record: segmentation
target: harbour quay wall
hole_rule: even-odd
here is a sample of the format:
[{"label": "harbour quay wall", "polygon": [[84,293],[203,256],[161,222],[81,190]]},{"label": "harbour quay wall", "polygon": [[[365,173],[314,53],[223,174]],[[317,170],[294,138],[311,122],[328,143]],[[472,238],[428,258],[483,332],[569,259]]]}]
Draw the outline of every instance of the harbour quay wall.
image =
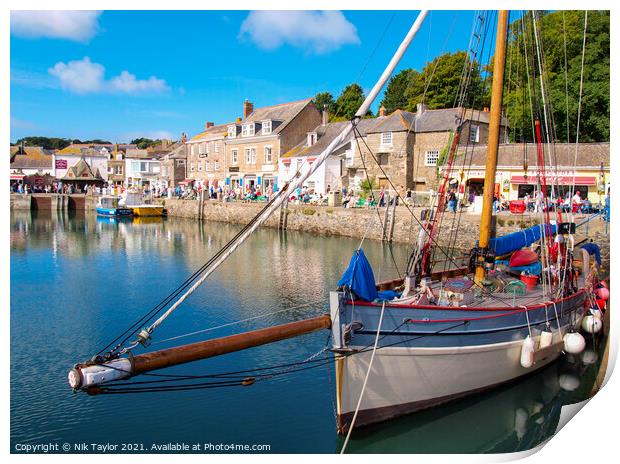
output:
[{"label": "harbour quay wall", "polygon": [[[383,236],[382,224],[385,219],[385,208],[350,208],[288,204],[287,230],[300,231],[326,236],[333,235],[381,240]],[[456,240],[456,247],[470,248],[478,237],[480,216],[476,214],[464,213],[456,216],[451,213],[445,213],[441,232],[438,237],[439,244]],[[204,221],[222,222],[246,225],[263,208],[264,204],[254,204],[205,200],[202,209],[202,217]],[[409,210],[402,205],[395,208],[395,218],[392,241],[396,243],[412,243],[416,238],[419,228],[418,222],[422,208],[411,208],[417,220],[413,219]],[[169,217],[199,218],[199,200],[165,199],[165,206]],[[506,214],[499,217],[497,222],[498,232],[503,234],[523,229],[535,224],[533,215],[514,215]],[[266,227],[277,228],[280,221],[280,214],[277,210],[265,223]]]},{"label": "harbour quay wall", "polygon": [[34,194],[10,194],[10,210],[17,210],[95,210],[98,197],[94,195],[76,194],[54,194],[36,193]]}]

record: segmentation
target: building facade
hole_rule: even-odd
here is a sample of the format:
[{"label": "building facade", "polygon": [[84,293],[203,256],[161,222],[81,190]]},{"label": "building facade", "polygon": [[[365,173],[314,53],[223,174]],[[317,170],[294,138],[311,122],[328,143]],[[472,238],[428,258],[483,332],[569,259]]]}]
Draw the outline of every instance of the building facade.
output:
[{"label": "building facade", "polygon": [[278,190],[278,161],[282,155],[305,140],[309,131],[314,130],[321,122],[321,114],[310,99],[255,109],[247,99],[244,103],[244,117],[242,121],[227,125],[226,142],[226,174],[225,181],[227,186],[259,189],[264,192],[268,189]]},{"label": "building facade", "polygon": [[[592,203],[602,203],[610,181],[610,143],[582,143],[578,145],[565,143],[547,144],[543,145],[544,159],[544,168],[539,166],[536,144],[526,144],[500,144],[499,148],[495,184],[495,191],[503,196],[507,200],[516,200],[528,194],[532,196],[541,189],[543,174],[547,187],[547,195],[556,197],[564,197],[571,192],[579,191],[582,199],[588,198]],[[467,199],[471,195],[475,197],[482,195],[484,181],[487,145],[480,145],[471,149],[459,148],[454,163],[454,167],[449,174],[451,185],[457,185],[460,193]],[[558,165],[552,165],[551,160],[556,160]],[[441,174],[446,174],[445,166]]]},{"label": "building facade", "polygon": [[226,157],[225,150],[228,124],[216,125],[211,122],[206,122],[204,130],[186,143],[187,163],[186,161],[187,178],[193,180],[196,186],[207,188],[212,186],[217,187],[225,181],[225,171]]},{"label": "building facade", "polygon": [[66,176],[70,168],[77,165],[83,159],[87,164],[94,174],[98,170],[101,178],[106,182],[108,175],[108,161],[114,148],[113,144],[100,145],[86,144],[72,144],[54,153],[54,176],[60,179]]}]

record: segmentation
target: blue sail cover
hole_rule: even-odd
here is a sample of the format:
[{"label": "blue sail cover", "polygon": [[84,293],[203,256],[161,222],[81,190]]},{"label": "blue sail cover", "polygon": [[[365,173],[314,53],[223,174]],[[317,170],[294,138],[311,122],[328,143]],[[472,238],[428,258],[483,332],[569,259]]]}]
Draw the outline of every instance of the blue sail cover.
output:
[{"label": "blue sail cover", "polygon": [[378,297],[373,270],[362,249],[354,251],[348,267],[338,282],[338,287],[348,287],[360,298],[367,301],[373,301]]},{"label": "blue sail cover", "polygon": [[502,236],[490,239],[489,244],[489,248],[494,251],[497,256],[504,255],[528,246],[537,241],[540,240],[543,227],[547,227],[551,230],[546,231],[545,236],[549,236],[554,234],[556,230],[556,225],[552,224],[544,226],[538,225],[519,231]]}]

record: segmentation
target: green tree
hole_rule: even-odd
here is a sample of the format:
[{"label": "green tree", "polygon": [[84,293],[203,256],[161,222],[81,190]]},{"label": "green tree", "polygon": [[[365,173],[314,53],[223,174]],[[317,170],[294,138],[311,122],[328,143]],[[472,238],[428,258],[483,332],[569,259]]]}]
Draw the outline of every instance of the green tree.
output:
[{"label": "green tree", "polygon": [[53,138],[41,136],[29,136],[21,138],[16,141],[16,145],[20,145],[22,143],[26,146],[39,146],[43,148],[52,150],[57,149],[62,149],[66,147],[71,144],[71,140],[62,138]]},{"label": "green tree", "polygon": [[335,110],[335,102],[334,98],[330,92],[320,92],[316,94],[313,101],[316,106],[321,112],[326,105],[329,115],[333,114]]},{"label": "green tree", "polygon": [[161,142],[159,139],[155,140],[147,138],[138,138],[134,139],[129,143],[134,144],[140,149],[145,149],[151,146],[153,146]]},{"label": "green tree", "polygon": [[[551,112],[556,141],[574,142],[577,136],[576,127],[579,108],[579,94],[584,24],[584,11],[559,11],[555,12],[538,12],[539,40],[544,56],[542,61],[543,77],[546,88],[548,108]],[[512,128],[512,141],[532,141],[532,117],[543,120],[538,57],[536,51],[532,15],[529,13],[511,23],[508,38],[504,94],[504,105],[509,124]],[[580,141],[609,141],[610,95],[610,11],[588,11],[588,23],[586,38],[583,87],[579,136]]]},{"label": "green tree", "polygon": [[[356,82],[345,87],[335,103],[334,115],[332,119],[335,121],[349,120],[353,118],[355,114],[363,102],[365,97],[362,87]],[[371,115],[370,110],[367,115]]]},{"label": "green tree", "polygon": [[430,109],[451,108],[459,104],[459,92],[461,88],[463,71],[464,67],[471,68],[464,99],[462,105],[479,109],[488,106],[487,94],[479,63],[473,62],[466,51],[458,51],[453,53],[447,52],[437,57],[427,64],[406,89],[407,105],[406,110],[415,111],[418,103],[425,103]]},{"label": "green tree", "polygon": [[398,109],[405,109],[407,106],[407,100],[406,93],[408,88],[416,83],[419,77],[419,72],[412,69],[405,69],[395,75],[389,80],[381,105],[386,108],[386,113],[389,114]]}]

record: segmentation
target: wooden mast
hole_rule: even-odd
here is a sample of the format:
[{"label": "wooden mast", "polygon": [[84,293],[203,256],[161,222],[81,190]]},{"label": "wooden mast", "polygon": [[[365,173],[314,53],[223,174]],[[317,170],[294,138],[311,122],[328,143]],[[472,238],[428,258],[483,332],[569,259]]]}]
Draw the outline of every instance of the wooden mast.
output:
[{"label": "wooden mast", "polygon": [[[494,195],[494,190],[498,150],[502,101],[508,19],[508,10],[500,10],[498,20],[494,62],[488,144],[483,196],[483,202],[479,240],[479,248],[482,252],[487,249],[492,232],[492,219]],[[475,282],[479,283],[487,277],[483,255],[478,254],[475,276]]]}]

